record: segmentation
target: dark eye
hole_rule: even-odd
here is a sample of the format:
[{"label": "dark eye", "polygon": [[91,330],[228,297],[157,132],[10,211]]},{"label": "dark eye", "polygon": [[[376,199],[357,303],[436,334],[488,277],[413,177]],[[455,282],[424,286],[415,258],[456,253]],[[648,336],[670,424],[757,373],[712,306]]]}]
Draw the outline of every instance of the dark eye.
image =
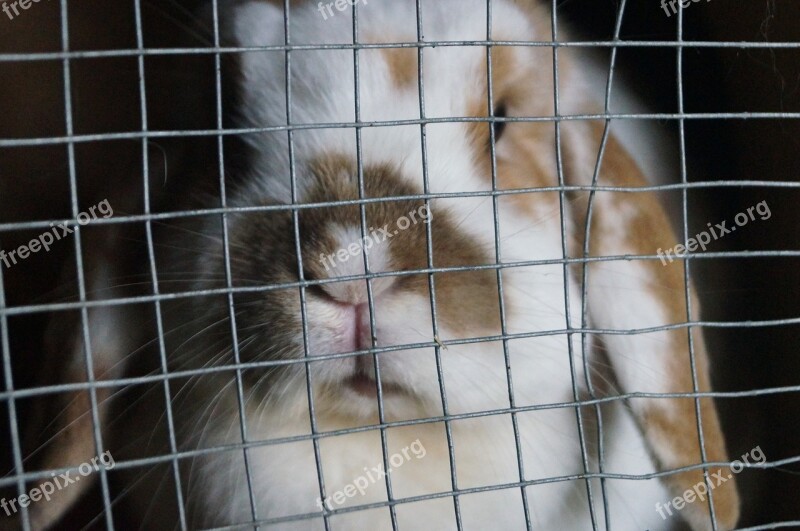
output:
[{"label": "dark eye", "polygon": [[[506,128],[507,122],[494,122],[493,125],[495,143],[500,139]],[[493,114],[495,118],[507,118],[507,110],[505,105],[501,103],[495,110]]]},{"label": "dark eye", "polygon": [[[306,294],[312,294],[317,297],[324,299],[329,299],[329,294],[325,290],[320,284],[314,284],[306,287]],[[312,281],[319,280],[319,276],[307,268],[304,268],[303,276],[305,281]]]}]

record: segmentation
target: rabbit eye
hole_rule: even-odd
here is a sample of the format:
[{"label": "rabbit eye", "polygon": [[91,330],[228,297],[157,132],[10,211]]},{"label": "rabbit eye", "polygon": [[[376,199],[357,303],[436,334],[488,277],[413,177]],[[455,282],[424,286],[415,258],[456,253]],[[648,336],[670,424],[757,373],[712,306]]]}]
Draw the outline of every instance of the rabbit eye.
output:
[{"label": "rabbit eye", "polygon": [[[506,128],[506,122],[493,122],[494,136],[495,142],[499,141],[504,132]],[[501,103],[495,110],[493,114],[494,118],[507,118],[507,110],[505,105]]]}]

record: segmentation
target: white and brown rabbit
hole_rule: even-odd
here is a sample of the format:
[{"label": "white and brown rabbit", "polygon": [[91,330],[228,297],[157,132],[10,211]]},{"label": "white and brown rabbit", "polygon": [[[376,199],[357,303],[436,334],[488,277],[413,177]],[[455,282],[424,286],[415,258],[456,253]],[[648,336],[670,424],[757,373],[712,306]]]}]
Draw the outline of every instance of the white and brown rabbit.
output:
[{"label": "white and brown rabbit", "polygon": [[[258,48],[236,56],[239,81],[237,127],[262,129],[244,136],[248,149],[247,168],[228,175],[227,207],[256,207],[229,213],[224,226],[218,213],[171,222],[178,229],[160,237],[159,274],[192,275],[191,290],[204,292],[165,304],[165,354],[174,377],[169,388],[186,526],[192,529],[260,523],[262,528],[280,530],[412,530],[607,529],[666,529],[685,520],[695,530],[713,528],[708,495],[679,509],[673,500],[704,481],[695,399],[646,395],[710,390],[709,367],[700,330],[691,329],[697,378],[694,384],[687,326],[687,315],[683,265],[622,258],[589,262],[587,291],[588,329],[603,331],[582,336],[581,265],[566,267],[563,256],[582,257],[588,192],[558,193],[560,169],[567,186],[591,185],[605,121],[570,120],[560,123],[561,158],[557,157],[552,47],[499,45],[489,48],[465,41],[487,41],[487,9],[485,0],[421,0],[419,20],[414,0],[358,1],[358,72],[354,70],[352,6],[346,2],[292,2],[286,38],[283,2],[251,1],[223,7],[219,15],[226,44]],[[651,193],[597,192],[589,245],[591,257],[649,255],[678,243],[662,207]],[[170,433],[160,385],[105,428],[111,439],[122,440],[115,460],[170,453],[155,432]],[[131,472],[131,494],[149,528],[173,528],[179,520],[169,457],[156,474],[140,467]],[[550,13],[544,2],[493,0],[491,30],[493,41],[551,41]],[[632,188],[646,185],[650,168],[640,166],[611,130],[601,163],[599,185]],[[597,112],[598,94],[590,94],[581,61],[564,53],[559,63],[560,113]],[[729,461],[713,400],[704,397],[699,406],[707,463]],[[717,529],[733,529],[739,512],[735,481],[711,482]],[[602,431],[594,404],[576,408],[577,401],[622,395],[602,402]],[[417,43],[419,37],[448,45],[387,47],[386,43]],[[709,466],[710,472],[730,476],[728,467]],[[367,290],[364,249],[373,280]],[[219,197],[193,207],[219,207]],[[229,272],[235,291],[230,298],[225,291]],[[603,459],[600,470],[598,430],[601,434]],[[491,116],[512,118],[490,125]],[[383,397],[379,408],[376,372]]]}]

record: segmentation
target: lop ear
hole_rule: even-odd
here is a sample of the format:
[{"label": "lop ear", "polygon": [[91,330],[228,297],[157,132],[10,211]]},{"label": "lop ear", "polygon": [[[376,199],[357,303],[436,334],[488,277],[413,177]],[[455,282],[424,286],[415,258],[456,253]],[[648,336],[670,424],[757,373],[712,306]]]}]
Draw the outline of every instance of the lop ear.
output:
[{"label": "lop ear", "polygon": [[[111,452],[106,430],[110,404],[113,392],[113,388],[95,386],[98,428],[103,436],[103,448],[97,449],[94,438],[95,428],[90,391],[86,390],[46,395],[36,398],[29,418],[25,419],[24,432],[28,469],[46,471],[67,468],[76,468],[85,463],[98,465],[104,452]],[[85,357],[83,329],[80,313],[55,313],[48,324],[44,340],[44,354],[39,361],[46,372],[42,382],[46,385],[65,384],[83,384],[88,381]],[[121,306],[99,306],[88,310],[88,324],[90,338],[94,381],[99,382],[119,378],[125,369],[120,353],[129,351],[124,337],[119,331],[126,330],[123,324],[131,324],[127,316],[128,309]],[[28,512],[32,529],[51,529],[58,523],[98,479],[99,472],[93,465],[93,472],[74,481],[76,473],[70,474],[73,481],[68,488],[54,488],[47,502],[29,504]],[[86,259],[87,293],[92,297],[99,295],[103,298],[116,296],[109,290],[113,279],[109,261],[103,258],[100,250]],[[20,529],[21,514],[16,513],[4,523],[0,522],[0,529]],[[74,265],[67,268],[62,277],[66,283],[75,278]],[[42,484],[45,480],[35,480],[25,486],[29,490]]]},{"label": "lop ear", "polygon": [[[591,328],[613,330],[634,330],[688,322],[683,260],[650,260],[622,260],[590,263],[588,274],[588,308]],[[693,340],[698,392],[710,391],[709,362],[700,328],[683,328],[647,333],[604,335],[602,339],[616,380],[623,393],[694,393],[689,342],[689,332]],[[653,192],[596,192],[590,235],[590,256],[655,255],[660,250],[673,248],[680,241],[672,230],[666,212]],[[658,470],[667,471],[702,463],[696,411],[694,398],[634,398],[628,402]],[[569,123],[564,129],[565,177],[570,185],[591,185],[605,123]],[[649,185],[640,168],[613,135],[609,135],[601,163],[598,185],[633,188]],[[716,518],[720,529],[734,529],[739,517],[739,499],[733,475],[728,467],[710,466],[709,470]],[[712,398],[701,398],[700,413],[707,462],[729,462],[717,412]],[[704,480],[703,469],[666,475],[661,479],[673,496],[679,497]],[[583,256],[584,230],[589,194],[580,193],[573,202],[575,233],[573,256]],[[685,506],[680,513],[695,530],[712,529],[709,503],[699,501]],[[698,306],[692,289],[692,315],[697,320]]]}]

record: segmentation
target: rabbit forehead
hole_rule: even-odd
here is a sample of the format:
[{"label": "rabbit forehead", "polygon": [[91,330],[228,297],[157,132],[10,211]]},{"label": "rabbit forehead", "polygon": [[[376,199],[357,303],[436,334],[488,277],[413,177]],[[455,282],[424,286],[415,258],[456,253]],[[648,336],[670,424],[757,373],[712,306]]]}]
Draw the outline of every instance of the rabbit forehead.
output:
[{"label": "rabbit forehead", "polygon": [[[334,151],[355,153],[356,142],[354,130],[313,128],[323,124],[350,124],[356,121],[356,103],[359,107],[358,120],[371,122],[414,121],[424,118],[449,118],[487,116],[486,47],[459,45],[465,41],[485,41],[487,37],[485,2],[477,0],[438,0],[422,2],[421,16],[425,41],[458,41],[458,46],[422,47],[424,90],[420,91],[417,76],[419,48],[371,48],[359,50],[357,77],[353,49],[291,50],[291,80],[286,80],[286,54],[283,50],[243,53],[238,56],[243,77],[241,85],[242,103],[240,118],[245,126],[265,127],[287,125],[287,110],[291,115],[291,123],[311,126],[308,130],[297,131],[294,137],[296,157],[311,156],[322,146]],[[359,43],[417,43],[417,21],[414,1],[370,3],[359,7]],[[348,11],[324,20],[312,2],[291,8],[290,17],[291,45],[338,44],[353,45],[352,19]],[[266,2],[251,2],[234,11],[232,39],[241,46],[281,46],[285,44],[283,10]],[[546,38],[544,10],[531,8],[527,11],[539,14],[528,16],[512,2],[494,1],[492,39],[531,40]],[[392,147],[399,158],[420,146],[419,127],[399,127],[384,123],[375,128],[376,148],[364,154],[385,158],[380,145]],[[258,145],[258,166],[267,168],[277,160],[287,164],[285,132],[274,135],[248,135],[248,141]],[[499,61],[496,69],[511,73],[517,65],[531,64],[530,49],[505,47],[494,55],[520,56],[514,65],[509,61]],[[429,153],[451,153],[458,158],[471,158],[466,146],[445,138]],[[539,78],[531,77],[519,80],[518,88],[533,100],[539,99],[535,87],[541,84]],[[549,78],[549,64],[543,64],[544,78]],[[449,129],[463,136],[463,127]],[[432,126],[427,129],[431,135],[440,132]],[[292,97],[287,99],[287,86]]]}]

